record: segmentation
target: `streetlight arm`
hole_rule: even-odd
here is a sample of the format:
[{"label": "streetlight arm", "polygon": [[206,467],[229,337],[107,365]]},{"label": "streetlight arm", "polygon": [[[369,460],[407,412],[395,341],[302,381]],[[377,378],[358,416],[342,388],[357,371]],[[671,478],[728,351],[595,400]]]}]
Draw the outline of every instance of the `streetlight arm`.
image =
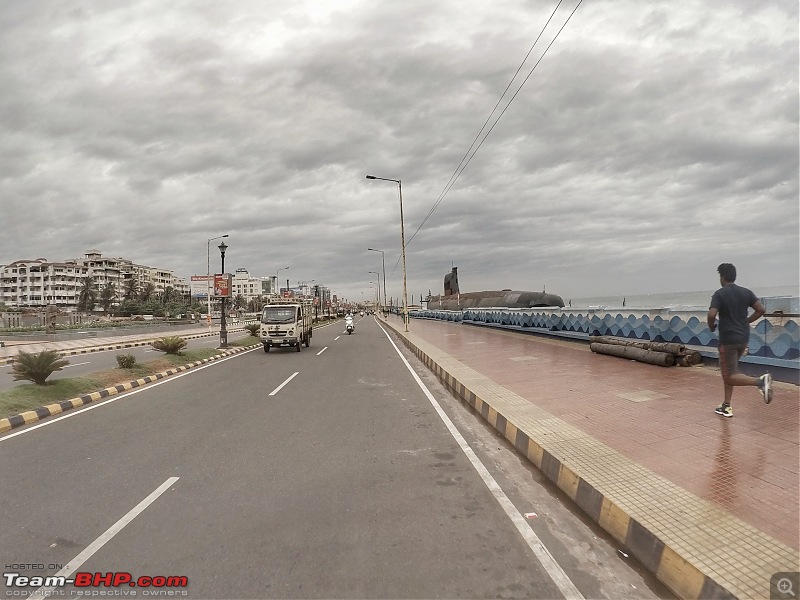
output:
[{"label": "streetlight arm", "polygon": [[399,184],[400,180],[379,177],[368,175],[367,174],[366,179],[375,180],[381,180],[394,182]]}]

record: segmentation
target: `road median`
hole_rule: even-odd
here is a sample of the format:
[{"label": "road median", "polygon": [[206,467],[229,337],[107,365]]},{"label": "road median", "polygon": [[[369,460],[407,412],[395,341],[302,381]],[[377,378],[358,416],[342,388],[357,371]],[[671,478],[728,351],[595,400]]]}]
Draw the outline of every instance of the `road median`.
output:
[{"label": "road median", "polygon": [[[0,394],[0,433],[106,398],[165,378],[201,365],[222,359],[249,350],[261,343],[255,342],[220,351],[208,357],[186,361],[179,360],[181,356],[168,356],[134,367],[143,376],[130,380],[132,369],[117,369],[98,372],[83,378],[59,380],[60,389],[69,390],[63,399],[43,398],[38,393],[50,394],[50,389],[38,390],[41,386],[24,386],[23,393],[17,388]],[[111,384],[98,390],[99,385],[110,383]],[[251,338],[244,338],[242,342],[249,342]]]}]

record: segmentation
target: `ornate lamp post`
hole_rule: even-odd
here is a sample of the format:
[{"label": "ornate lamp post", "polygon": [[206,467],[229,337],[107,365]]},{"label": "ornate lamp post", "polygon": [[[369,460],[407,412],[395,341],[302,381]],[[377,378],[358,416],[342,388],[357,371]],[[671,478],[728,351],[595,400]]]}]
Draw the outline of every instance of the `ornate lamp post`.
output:
[{"label": "ornate lamp post", "polygon": [[403,269],[403,290],[404,312],[403,316],[405,328],[405,331],[408,332],[408,323],[409,325],[408,310],[407,279],[404,231],[403,206],[402,197],[402,187],[401,180],[398,180],[367,175],[365,179],[376,180],[382,180],[394,182],[398,184],[400,203],[401,242]]},{"label": "ornate lamp post", "polygon": [[211,312],[211,295],[212,283],[210,277],[210,241],[223,238],[229,237],[228,234],[207,239],[207,323],[210,329],[212,323]]},{"label": "ornate lamp post", "polygon": [[[226,297],[224,294],[221,298],[221,316],[220,339],[220,348],[227,348],[226,310]],[[222,241],[218,247],[221,254],[221,271],[223,278],[225,275],[225,253],[228,246]],[[229,293],[229,287],[226,291]]]}]

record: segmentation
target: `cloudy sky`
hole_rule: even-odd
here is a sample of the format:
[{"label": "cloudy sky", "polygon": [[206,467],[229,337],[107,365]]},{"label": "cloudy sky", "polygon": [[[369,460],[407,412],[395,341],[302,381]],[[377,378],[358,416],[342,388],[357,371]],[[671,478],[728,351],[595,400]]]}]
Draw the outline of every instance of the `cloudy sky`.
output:
[{"label": "cloudy sky", "polygon": [[[798,3],[794,0],[681,1],[585,0],[555,38],[579,0],[563,0],[543,33],[558,0],[371,0],[218,1],[214,0],[5,0],[0,7],[0,264],[39,257],[62,261],[93,249],[188,276],[207,272],[203,241],[227,232],[227,270],[242,267],[261,277],[285,267],[280,279],[321,282],[341,296],[359,300],[381,268],[381,255],[366,248],[384,249],[388,295],[402,295],[399,188],[392,182],[365,180],[367,174],[402,180],[409,294],[441,292],[444,274],[457,265],[462,292],[507,288],[553,292],[568,297],[702,290],[716,288],[718,262],[735,262],[742,283],[751,287],[798,284]],[[506,110],[446,196],[443,191],[539,34],[540,38],[486,129]],[[220,265],[213,241],[211,265]]]}]

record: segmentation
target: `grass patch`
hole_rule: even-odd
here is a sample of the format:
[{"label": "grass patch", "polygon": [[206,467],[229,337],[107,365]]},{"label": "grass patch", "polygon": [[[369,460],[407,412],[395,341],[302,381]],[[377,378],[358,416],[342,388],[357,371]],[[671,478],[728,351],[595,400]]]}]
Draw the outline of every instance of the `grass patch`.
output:
[{"label": "grass patch", "polygon": [[254,345],[260,345],[261,341],[259,337],[249,336],[228,342],[229,347],[246,347]]},{"label": "grass patch", "polygon": [[[0,392],[0,418],[7,417],[42,406],[74,398],[82,395],[158,373],[176,367],[203,360],[219,354],[219,350],[207,348],[181,352],[181,355],[164,355],[154,360],[135,365],[129,369],[118,368],[94,373],[90,376],[83,377],[58,379],[48,382],[44,385],[22,384],[6,391]],[[250,345],[248,344],[230,344],[234,345]]]}]

